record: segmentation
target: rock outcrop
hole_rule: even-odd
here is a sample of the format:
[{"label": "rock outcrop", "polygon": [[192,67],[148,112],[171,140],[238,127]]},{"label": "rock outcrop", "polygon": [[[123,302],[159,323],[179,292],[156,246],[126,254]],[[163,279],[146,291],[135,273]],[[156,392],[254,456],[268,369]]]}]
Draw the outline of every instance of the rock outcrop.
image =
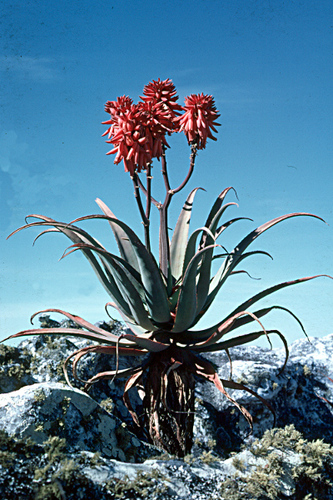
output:
[{"label": "rock outcrop", "polygon": [[[95,498],[99,500],[116,498],[137,499],[149,496],[151,500],[184,498],[196,500],[225,499],[230,500],[284,498],[296,499],[307,498],[333,499],[333,334],[321,339],[314,338],[298,340],[291,345],[289,359],[284,371],[280,373],[285,357],[285,350],[270,350],[258,347],[238,347],[231,351],[233,380],[242,383],[267,401],[275,413],[275,427],[273,413],[251,393],[229,390],[230,396],[249,410],[254,420],[253,434],[249,435],[249,425],[234,405],[207,382],[198,381],[194,434],[195,442],[191,455],[180,461],[168,456],[145,442],[145,437],[138,434],[122,400],[123,381],[117,379],[111,386],[107,380],[94,385],[88,395],[81,390],[80,384],[76,387],[66,386],[61,366],[66,357],[84,344],[76,339],[63,339],[55,336],[37,337],[23,341],[17,348],[0,344],[0,493],[3,500],[18,499],[33,500]],[[102,355],[92,355],[81,360],[80,375],[84,379],[111,368],[112,360]],[[230,367],[228,356],[221,352],[211,356],[222,378],[228,379]],[[140,396],[134,393],[134,405],[139,410]],[[122,326],[117,323],[112,327],[121,330]]]}]

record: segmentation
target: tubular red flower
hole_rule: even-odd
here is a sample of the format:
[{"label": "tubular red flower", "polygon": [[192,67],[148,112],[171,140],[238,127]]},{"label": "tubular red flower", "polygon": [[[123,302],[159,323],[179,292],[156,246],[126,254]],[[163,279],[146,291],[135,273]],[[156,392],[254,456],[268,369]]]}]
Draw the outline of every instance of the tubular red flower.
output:
[{"label": "tubular red flower", "polygon": [[212,130],[217,133],[215,126],[221,125],[215,121],[220,116],[216,109],[214,100],[212,96],[202,94],[193,94],[190,96],[185,98],[185,105],[182,109],[186,112],[181,116],[175,119],[180,125],[179,131],[184,131],[189,143],[197,143],[197,149],[204,149],[208,138],[216,140],[211,131]]},{"label": "tubular red flower", "polygon": [[108,101],[105,106],[105,111],[110,114],[112,118],[102,123],[110,125],[103,135],[108,135],[108,143],[113,144],[114,148],[106,154],[117,154],[113,163],[117,164],[124,160],[125,171],[129,171],[132,176],[135,171],[139,172],[149,164],[154,157],[160,159],[163,152],[163,146],[169,147],[165,136],[174,132],[178,126],[173,119],[179,114],[176,110],[183,109],[176,102],[177,98],[175,88],[171,80],[162,81],[158,80],[147,85],[144,90],[143,102],[134,105],[132,99],[126,96],[118,97],[116,101]]},{"label": "tubular red flower", "polygon": [[116,101],[107,101],[105,105],[105,111],[111,114],[111,116],[119,115],[123,114],[130,109],[133,103],[133,100],[128,96],[123,95],[125,96],[118,97]]},{"label": "tubular red flower", "polygon": [[130,97],[123,95],[125,96],[118,97],[116,101],[107,101],[105,105],[105,111],[111,115],[111,119],[101,123],[104,124],[110,124],[111,126],[102,135],[102,137],[106,135],[110,138],[113,133],[114,125],[116,125],[118,117],[124,115],[127,111],[131,110],[131,106],[133,105],[133,101]]},{"label": "tubular red flower", "polygon": [[[117,154],[113,163],[118,164],[123,160],[126,172],[130,172],[131,176],[136,171],[140,172],[141,170],[146,168],[147,164],[152,161],[152,143],[148,127],[142,122],[142,118],[140,114],[140,106],[131,104],[127,109],[118,110],[120,109],[115,107],[115,112],[112,118],[109,122],[112,125],[104,135],[109,134],[110,140],[106,141],[115,147],[106,154]],[[112,106],[110,109],[113,110]]]},{"label": "tubular red flower", "polygon": [[172,80],[168,79],[162,81],[159,79],[156,81],[154,80],[145,86],[143,92],[144,95],[139,97],[145,102],[149,102],[153,104],[161,103],[163,111],[169,111],[171,120],[172,119],[179,115],[179,111],[183,108],[176,102],[178,99],[177,92],[173,83]]}]

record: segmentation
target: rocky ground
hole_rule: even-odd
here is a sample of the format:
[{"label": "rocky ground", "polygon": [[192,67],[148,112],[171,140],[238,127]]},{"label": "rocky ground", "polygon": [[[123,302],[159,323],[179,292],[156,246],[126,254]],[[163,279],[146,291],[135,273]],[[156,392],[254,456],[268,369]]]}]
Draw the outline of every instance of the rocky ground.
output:
[{"label": "rocky ground", "polygon": [[[145,442],[144,437],[137,434],[122,400],[122,381],[97,383],[87,395],[78,385],[74,389],[65,384],[61,366],[67,356],[82,345],[77,339],[66,340],[55,336],[35,337],[23,341],[17,348],[0,344],[0,493],[3,500],[104,499],[140,499],[149,496],[150,500],[166,499],[209,500],[292,499],[333,499],[333,364],[333,334],[324,338],[296,341],[290,347],[290,355],[286,368],[280,373],[285,354],[284,350],[270,350],[257,347],[239,347],[230,351],[233,363],[232,379],[248,386],[269,402],[275,410],[276,423],[273,429],[273,414],[259,401],[247,392],[230,391],[231,395],[247,408],[254,418],[254,430],[250,437],[246,421],[236,408],[209,383],[198,381],[194,435],[193,452],[183,460],[168,456]],[[101,355],[92,355],[81,361],[83,378],[110,367],[110,359]],[[220,375],[228,379],[230,366],[227,356],[223,353],[210,356],[220,368]],[[120,332],[123,327],[117,322],[112,327]],[[140,405],[140,398],[136,393],[133,404]]]}]

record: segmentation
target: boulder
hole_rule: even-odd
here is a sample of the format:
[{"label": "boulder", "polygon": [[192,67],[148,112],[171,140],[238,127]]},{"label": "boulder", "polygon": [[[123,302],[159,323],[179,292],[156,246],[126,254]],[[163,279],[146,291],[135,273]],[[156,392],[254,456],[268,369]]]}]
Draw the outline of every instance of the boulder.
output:
[{"label": "boulder", "polygon": [[[23,498],[27,500],[98,498],[149,499],[238,500],[269,498],[298,500],[307,497],[328,500],[333,498],[333,361],[333,335],[322,338],[301,339],[290,345],[287,366],[280,372],[285,360],[285,349],[271,350],[254,346],[240,347],[230,350],[232,361],[232,379],[254,391],[270,405],[274,413],[250,392],[229,390],[230,397],[245,407],[253,415],[253,433],[239,410],[211,384],[197,380],[194,443],[191,455],[182,460],[175,459],[147,444],[143,435],[135,434],[136,429],[122,399],[124,381],[117,379],[111,386],[109,380],[93,385],[89,395],[82,391],[82,382],[71,388],[65,382],[62,365],[67,356],[86,344],[76,338],[66,339],[53,335],[25,340],[17,347],[0,346],[0,495],[6,500]],[[92,354],[81,359],[80,377],[86,380],[98,372],[113,369],[115,360],[108,356]],[[220,377],[227,380],[230,375],[229,357],[223,352],[208,356],[219,368]],[[139,411],[141,399],[133,390],[134,407]],[[122,368],[134,361],[130,358],[121,358]],[[116,322],[113,328],[120,334],[124,327]],[[76,383],[69,372],[71,383]]]},{"label": "boulder", "polygon": [[158,454],[157,450],[149,445],[140,441],[137,437],[128,431],[126,424],[113,415],[109,413],[84,392],[60,383],[50,382],[32,384],[12,392],[0,395],[0,429],[4,430],[11,436],[23,439],[31,438],[36,444],[42,444],[50,437],[55,436],[65,439],[69,451],[80,450],[99,452],[106,457],[129,462],[141,461],[145,458]]},{"label": "boulder", "polygon": [[[326,442],[333,444],[333,410],[331,402],[333,401],[333,342],[333,335],[322,338],[299,339],[289,346],[289,356],[286,367],[281,371],[285,361],[285,349],[271,350],[254,346],[233,348],[230,352],[232,360],[232,379],[251,389],[271,405],[274,414],[258,399],[250,393],[244,391],[228,390],[230,396],[245,407],[253,417],[253,436],[261,437],[266,430],[274,426],[281,427],[292,424],[309,440],[325,438]],[[248,423],[234,405],[211,384],[199,383],[197,387],[198,405],[195,434],[207,448],[209,442],[216,442],[214,450],[223,449],[228,452],[238,450],[247,437],[250,431]],[[215,353],[209,357],[219,368],[218,372],[221,378],[228,379],[230,375],[230,363],[225,353]]]}]

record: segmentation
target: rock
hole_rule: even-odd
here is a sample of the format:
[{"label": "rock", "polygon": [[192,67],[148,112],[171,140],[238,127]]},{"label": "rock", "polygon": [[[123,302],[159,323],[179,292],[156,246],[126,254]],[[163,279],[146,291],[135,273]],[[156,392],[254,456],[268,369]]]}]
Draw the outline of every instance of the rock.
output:
[{"label": "rock", "polygon": [[[280,374],[285,354],[283,349],[271,350],[258,347],[238,347],[230,351],[233,362],[232,378],[255,391],[269,402],[275,411],[277,428],[272,429],[273,417],[270,411],[252,395],[244,391],[229,390],[230,395],[249,410],[254,419],[253,436],[248,436],[249,428],[243,416],[212,384],[198,380],[193,455],[179,461],[146,444],[143,435],[133,435],[135,428],[122,400],[123,381],[118,379],[111,385],[107,380],[94,385],[88,395],[81,391],[82,383],[73,389],[65,384],[61,365],[69,355],[87,343],[76,338],[66,339],[53,335],[25,340],[17,347],[0,346],[0,491],[2,498],[31,500],[96,498],[151,499],[236,500],[269,498],[298,500],[312,494],[310,498],[333,499],[333,467],[333,406],[333,381],[333,335],[318,339],[296,341],[290,347],[290,356],[285,370]],[[85,356],[80,363],[80,376],[85,379],[114,367],[114,360],[107,355],[94,355]],[[220,378],[229,379],[229,361],[224,352],[208,356],[219,368]],[[134,391],[134,407],[140,411],[140,397]],[[120,358],[122,368],[133,362],[131,358]],[[120,334],[124,327],[115,322],[112,329]]]},{"label": "rock", "polygon": [[303,439],[301,435],[292,425],[283,430],[267,431],[262,439],[255,442],[248,448],[226,460],[222,460],[210,454],[203,454],[200,458],[188,457],[184,460],[176,460],[165,456],[165,460],[151,459],[139,464],[122,462],[85,451],[73,453],[67,451],[65,440],[54,436],[41,444],[36,445],[26,440],[10,438],[0,431],[0,450],[7,449],[0,452],[0,493],[5,500],[17,499],[32,500],[60,499],[73,500],[84,499],[113,500],[117,498],[139,500],[146,498],[153,500],[245,500],[264,499],[297,500],[307,498],[333,499],[333,448],[321,441],[309,442]]},{"label": "rock", "polygon": [[[271,350],[254,346],[234,348],[230,353],[232,358],[232,378],[255,391],[274,408],[277,428],[292,424],[309,440],[324,438],[326,442],[333,444],[333,408],[327,401],[333,402],[333,382],[329,379],[333,377],[333,334],[320,339],[314,338],[297,340],[289,347],[290,355],[284,371],[279,373],[286,357],[284,349]],[[197,387],[198,402],[195,433],[200,437],[201,445],[208,449],[211,442],[216,442],[214,449],[223,449],[227,452],[238,450],[246,438],[250,429],[245,419],[229,400],[216,390],[212,384],[199,383]],[[254,437],[261,437],[266,430],[272,428],[274,421],[274,416],[264,404],[252,395],[244,391],[228,390],[229,394],[250,412],[254,420],[253,433]],[[210,358],[219,368],[220,378],[229,379],[229,362],[225,353],[211,354]]]},{"label": "rock", "polygon": [[0,392],[10,392],[18,389],[21,387],[34,383],[34,378],[31,373],[31,355],[24,349],[4,345],[0,345]]},{"label": "rock", "polygon": [[124,424],[116,417],[106,411],[84,392],[59,383],[47,382],[30,385],[10,393],[0,395],[0,428],[5,430],[8,434],[22,439],[31,438],[36,444],[41,444],[51,436],[56,436],[65,439],[69,450],[82,450],[98,452],[107,457],[129,462],[140,461],[159,452],[156,449],[145,443],[140,442],[138,438],[129,432]]}]

